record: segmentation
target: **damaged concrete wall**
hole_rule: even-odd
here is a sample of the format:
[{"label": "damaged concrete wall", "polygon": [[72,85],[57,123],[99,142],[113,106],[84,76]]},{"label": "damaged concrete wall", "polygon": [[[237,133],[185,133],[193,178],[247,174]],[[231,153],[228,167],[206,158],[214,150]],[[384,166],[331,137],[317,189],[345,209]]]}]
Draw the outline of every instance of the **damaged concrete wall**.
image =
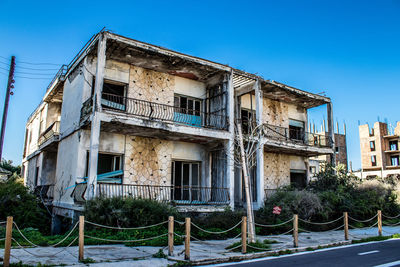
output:
[{"label": "damaged concrete wall", "polygon": [[284,154],[272,153],[268,153],[264,152],[264,189],[273,189],[290,184],[290,155]]},{"label": "damaged concrete wall", "polygon": [[[61,115],[61,103],[56,103],[50,102],[52,103],[48,103],[47,113],[46,120],[46,130],[53,122],[57,121],[60,121]],[[44,128],[43,130],[45,130]]]},{"label": "damaged concrete wall", "polygon": [[55,184],[57,160],[57,153],[55,152],[43,152],[43,158],[41,167],[40,178],[40,184],[42,185],[46,185]]},{"label": "damaged concrete wall", "polygon": [[277,126],[286,127],[286,129],[289,125],[289,105],[283,102],[275,101],[264,97],[263,102],[263,122],[266,123]]}]

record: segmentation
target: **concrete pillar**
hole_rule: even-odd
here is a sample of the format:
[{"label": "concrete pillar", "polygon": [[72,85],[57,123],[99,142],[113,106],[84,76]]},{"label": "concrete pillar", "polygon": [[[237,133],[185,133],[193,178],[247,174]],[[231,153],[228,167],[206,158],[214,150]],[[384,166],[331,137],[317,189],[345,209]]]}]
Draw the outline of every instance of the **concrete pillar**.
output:
[{"label": "concrete pillar", "polygon": [[235,190],[234,185],[235,185],[234,168],[235,163],[234,156],[234,141],[235,137],[234,124],[235,115],[234,104],[234,97],[233,76],[233,72],[231,72],[228,79],[227,96],[227,113],[229,117],[229,139],[226,143],[227,161],[227,185],[229,189],[230,199],[230,207],[234,210],[234,194]]},{"label": "concrete pillar", "polygon": [[331,147],[333,150],[333,152],[331,158],[331,165],[334,166],[336,165],[336,159],[335,161],[336,156],[335,151],[335,147],[334,128],[333,114],[332,107],[332,102],[328,102],[330,103],[327,103],[327,121],[328,135],[331,141]]},{"label": "concrete pillar", "polygon": [[88,186],[86,192],[86,199],[88,200],[93,198],[96,196],[97,176],[98,154],[99,150],[100,128],[101,123],[99,115],[99,112],[101,112],[101,100],[104,77],[106,57],[106,44],[107,40],[105,34],[106,33],[101,33],[99,37],[98,45],[96,75],[94,92],[93,97],[93,112],[91,118],[91,130],[90,141],[89,158],[88,181],[87,179]]},{"label": "concrete pillar", "polygon": [[[257,146],[257,155],[256,153],[257,161],[256,171],[257,177],[257,190],[258,188],[257,196],[257,200],[253,200],[257,202],[257,206],[260,207],[263,202],[265,197],[264,184],[264,146],[263,139],[261,133]],[[260,131],[262,131],[263,117],[263,95],[261,89],[259,80],[257,80],[254,86],[255,93],[256,109],[256,121]]]}]

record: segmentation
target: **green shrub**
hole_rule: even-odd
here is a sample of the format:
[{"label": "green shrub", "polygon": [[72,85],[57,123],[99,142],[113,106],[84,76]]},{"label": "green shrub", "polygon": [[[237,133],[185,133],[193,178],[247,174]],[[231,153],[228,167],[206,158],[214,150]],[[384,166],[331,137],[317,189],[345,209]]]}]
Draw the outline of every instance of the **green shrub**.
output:
[{"label": "green shrub", "polygon": [[41,203],[34,194],[32,194],[22,183],[11,181],[0,182],[0,221],[5,221],[7,216],[13,216],[15,221],[20,229],[30,227],[38,229],[42,232],[49,232],[51,218]]},{"label": "green shrub", "polygon": [[177,219],[182,219],[175,208],[169,205],[152,200],[127,198],[121,199],[123,198],[114,197],[116,198],[97,198],[92,200],[86,201],[84,211],[85,219],[96,223],[110,226],[123,227],[134,227],[151,225],[168,220],[168,216],[173,216]]}]

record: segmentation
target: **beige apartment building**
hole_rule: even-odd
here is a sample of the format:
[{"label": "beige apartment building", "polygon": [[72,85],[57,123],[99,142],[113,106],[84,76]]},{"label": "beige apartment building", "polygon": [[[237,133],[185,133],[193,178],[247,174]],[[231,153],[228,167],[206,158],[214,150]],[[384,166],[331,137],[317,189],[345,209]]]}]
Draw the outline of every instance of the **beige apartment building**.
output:
[{"label": "beige apartment building", "polygon": [[[138,41],[103,30],[92,37],[67,67],[63,66],[48,87],[41,103],[27,120],[23,165],[23,173],[26,185],[37,191],[52,209],[55,215],[74,218],[81,212],[85,201],[95,197],[135,197],[148,198],[171,203],[183,211],[208,212],[244,206],[242,172],[236,157],[238,135],[235,129],[239,124],[243,128],[245,145],[255,144],[250,171],[252,195],[255,208],[260,207],[267,193],[283,185],[295,184],[303,187],[309,179],[309,158],[322,155],[331,155],[334,164],[334,138],[331,100],[327,97],[311,93],[221,64]],[[308,110],[325,104],[328,123],[326,134],[309,133],[306,129],[308,124]],[[251,135],[249,129],[254,126],[257,134]]]},{"label": "beige apartment building", "polygon": [[388,124],[381,122],[375,122],[372,128],[367,124],[359,126],[360,145],[361,153],[361,165],[362,169],[359,175],[363,178],[367,178],[369,176],[374,176],[385,177],[391,174],[400,174],[400,164],[399,160],[400,154],[399,144],[400,138],[400,123],[399,121],[391,134],[388,130]]}]

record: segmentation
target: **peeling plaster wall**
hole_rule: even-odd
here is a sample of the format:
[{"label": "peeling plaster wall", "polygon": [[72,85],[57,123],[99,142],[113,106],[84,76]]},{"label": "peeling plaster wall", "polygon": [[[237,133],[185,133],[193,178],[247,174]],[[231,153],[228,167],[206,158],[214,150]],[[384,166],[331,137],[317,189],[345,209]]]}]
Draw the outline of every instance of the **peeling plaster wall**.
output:
[{"label": "peeling plaster wall", "polygon": [[263,102],[263,119],[264,123],[266,123],[277,126],[286,127],[286,129],[289,125],[289,105],[283,102],[281,102],[275,101],[264,97]]},{"label": "peeling plaster wall", "polygon": [[291,104],[287,104],[288,106],[288,115],[289,119],[292,119],[305,122],[305,128],[307,125],[307,110],[299,106],[298,106]]},{"label": "peeling plaster wall", "polygon": [[57,153],[55,152],[43,152],[43,158],[41,166],[40,178],[40,182],[39,184],[43,185],[47,185],[54,184],[55,182],[56,175],[57,157]]},{"label": "peeling plaster wall", "polygon": [[290,184],[290,167],[291,163],[290,160],[291,156],[286,154],[268,153],[264,152],[264,188],[269,189],[273,189]]},{"label": "peeling plaster wall", "polygon": [[254,95],[246,94],[241,97],[240,105],[241,103],[241,108],[247,109],[250,110],[256,110],[256,102],[255,97]]},{"label": "peeling plaster wall", "polygon": [[[38,154],[38,156],[32,157],[27,163],[27,169],[26,173],[25,182],[26,186],[33,188],[36,174],[36,167],[39,167],[39,176],[40,174],[40,164],[41,158]],[[40,181],[40,177],[38,177],[38,182]]]},{"label": "peeling plaster wall", "polygon": [[290,169],[297,170],[307,170],[306,164],[307,158],[306,158],[299,156],[295,156],[291,155],[289,159],[290,159]]}]

